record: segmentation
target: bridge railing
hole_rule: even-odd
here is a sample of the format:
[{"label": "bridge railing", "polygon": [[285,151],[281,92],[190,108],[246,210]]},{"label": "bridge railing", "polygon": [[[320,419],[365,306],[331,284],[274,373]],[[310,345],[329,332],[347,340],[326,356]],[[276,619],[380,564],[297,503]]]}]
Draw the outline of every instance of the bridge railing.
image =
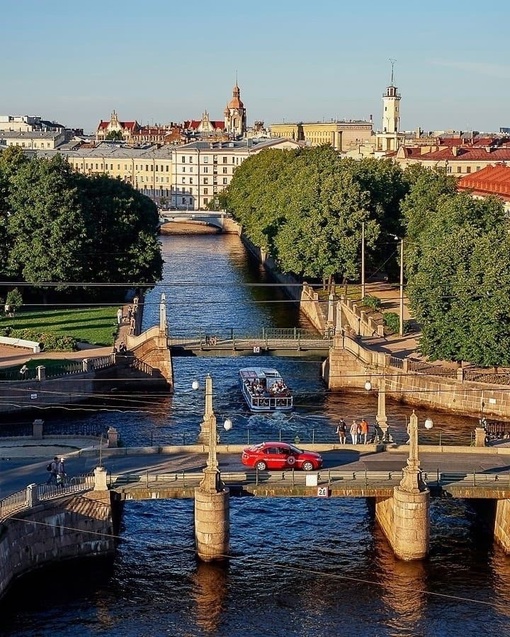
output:
[{"label": "bridge railing", "polygon": [[199,342],[205,345],[217,344],[223,341],[248,340],[283,340],[296,341],[302,339],[319,339],[323,337],[315,330],[307,330],[299,328],[261,328],[260,330],[250,331],[234,327],[211,327],[209,331],[201,330],[171,330],[169,336],[169,340],[173,342],[179,341],[186,342]]},{"label": "bridge railing", "polygon": [[[354,470],[350,471],[331,469],[324,469],[309,473],[292,469],[287,470],[259,471],[221,472],[221,479],[227,486],[238,484],[258,486],[260,484],[277,483],[289,486],[307,486],[307,476],[316,474],[318,483],[326,483],[330,486],[346,486],[344,485],[391,487],[397,485],[403,477],[403,470],[374,471],[366,470]],[[145,473],[109,474],[108,479],[110,488],[119,489],[130,487],[150,488],[155,487],[165,487],[186,488],[198,486],[204,476],[203,472]],[[510,473],[464,472],[443,472],[438,471],[422,471],[422,479],[427,485],[443,487],[454,484],[477,487],[489,487],[510,489]]]},{"label": "bridge railing", "polygon": [[69,479],[61,485],[47,484],[31,485],[0,500],[0,520],[4,519],[21,511],[30,508],[38,502],[51,500],[75,493],[79,493],[90,490],[94,485],[94,476],[77,476]]}]

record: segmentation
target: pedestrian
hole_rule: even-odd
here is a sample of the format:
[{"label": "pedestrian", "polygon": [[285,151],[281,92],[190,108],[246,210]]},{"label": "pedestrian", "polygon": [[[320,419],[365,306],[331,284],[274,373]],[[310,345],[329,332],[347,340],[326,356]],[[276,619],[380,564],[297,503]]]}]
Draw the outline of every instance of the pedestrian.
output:
[{"label": "pedestrian", "polygon": [[65,461],[63,457],[61,457],[59,461],[58,459],[56,470],[56,484],[61,487],[64,487],[65,480],[66,476],[65,469]]},{"label": "pedestrian", "polygon": [[50,474],[47,480],[46,484],[56,484],[57,482],[57,471],[59,460],[57,456],[55,456],[52,461],[48,464],[47,468],[50,473]]},{"label": "pedestrian", "polygon": [[119,308],[117,312],[117,321],[118,325],[122,324],[123,318],[123,312],[121,308]]},{"label": "pedestrian", "polygon": [[362,444],[367,444],[368,442],[368,436],[369,426],[367,421],[364,417],[361,421],[360,426],[360,435],[359,442]]},{"label": "pedestrian", "polygon": [[352,441],[352,444],[356,445],[358,442],[358,431],[359,427],[357,422],[358,421],[354,420],[353,421],[350,428],[350,433]]},{"label": "pedestrian", "polygon": [[347,427],[345,422],[343,418],[341,418],[336,429],[336,433],[338,434],[340,444],[346,444],[346,439]]}]

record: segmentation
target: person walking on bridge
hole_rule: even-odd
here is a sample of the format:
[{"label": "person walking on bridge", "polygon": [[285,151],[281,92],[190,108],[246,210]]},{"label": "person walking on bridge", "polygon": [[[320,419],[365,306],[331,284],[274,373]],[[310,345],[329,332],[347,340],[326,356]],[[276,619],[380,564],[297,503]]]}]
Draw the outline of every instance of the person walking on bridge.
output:
[{"label": "person walking on bridge", "polygon": [[356,445],[358,442],[358,432],[359,426],[356,420],[353,420],[353,421],[350,427],[350,433],[352,441],[352,444]]},{"label": "person walking on bridge", "polygon": [[338,434],[340,444],[344,444],[346,443],[346,439],[347,427],[345,422],[343,418],[341,418],[336,429],[336,433]]}]

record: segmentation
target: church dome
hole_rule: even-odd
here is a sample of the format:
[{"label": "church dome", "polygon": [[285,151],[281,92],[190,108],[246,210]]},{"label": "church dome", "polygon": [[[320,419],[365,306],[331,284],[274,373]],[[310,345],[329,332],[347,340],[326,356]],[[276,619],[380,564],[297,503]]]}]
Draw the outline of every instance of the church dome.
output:
[{"label": "church dome", "polygon": [[237,87],[237,83],[233,90],[233,98],[228,104],[227,108],[230,109],[240,109],[244,108],[244,105],[240,98],[240,90],[238,86]]}]

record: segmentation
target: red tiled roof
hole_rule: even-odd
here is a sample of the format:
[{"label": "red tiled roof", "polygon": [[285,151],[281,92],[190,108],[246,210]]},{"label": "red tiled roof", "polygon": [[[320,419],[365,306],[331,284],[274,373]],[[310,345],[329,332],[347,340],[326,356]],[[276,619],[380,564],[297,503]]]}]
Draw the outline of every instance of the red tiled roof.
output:
[{"label": "red tiled roof", "polygon": [[461,177],[457,183],[458,188],[462,190],[469,190],[481,195],[487,195],[491,194],[498,195],[510,201],[510,167],[502,164],[488,166],[474,173]]},{"label": "red tiled roof", "polygon": [[[134,130],[137,126],[137,122],[135,121],[131,121],[127,122],[119,122],[121,128],[130,130]],[[110,120],[106,121],[101,120],[98,127],[98,130],[102,130],[107,128],[110,124]]]},{"label": "red tiled roof", "polygon": [[463,147],[457,148],[456,155],[451,148],[446,148],[421,155],[421,160],[429,160],[436,161],[440,160],[463,161],[486,161],[497,162],[510,161],[510,148],[493,148],[489,150],[482,148]]}]

